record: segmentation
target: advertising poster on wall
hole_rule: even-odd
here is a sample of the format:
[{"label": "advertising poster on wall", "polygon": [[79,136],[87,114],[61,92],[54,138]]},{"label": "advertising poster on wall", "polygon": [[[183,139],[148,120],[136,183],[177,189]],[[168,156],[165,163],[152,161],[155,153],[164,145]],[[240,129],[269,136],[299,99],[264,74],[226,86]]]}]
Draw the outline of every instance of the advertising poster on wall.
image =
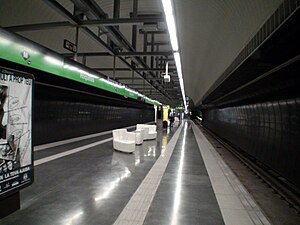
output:
[{"label": "advertising poster on wall", "polygon": [[32,131],[32,96],[33,78],[31,75],[9,69],[3,68],[0,67],[0,199],[6,196],[11,192],[16,191],[29,185],[33,182],[33,166]]}]

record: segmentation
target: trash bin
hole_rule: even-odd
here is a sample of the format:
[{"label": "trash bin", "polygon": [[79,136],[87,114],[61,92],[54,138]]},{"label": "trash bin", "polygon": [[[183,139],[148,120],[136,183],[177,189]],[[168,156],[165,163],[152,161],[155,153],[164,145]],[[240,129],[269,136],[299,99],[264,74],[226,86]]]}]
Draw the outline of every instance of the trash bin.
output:
[{"label": "trash bin", "polygon": [[168,126],[168,121],[163,121],[163,128],[167,128]]}]

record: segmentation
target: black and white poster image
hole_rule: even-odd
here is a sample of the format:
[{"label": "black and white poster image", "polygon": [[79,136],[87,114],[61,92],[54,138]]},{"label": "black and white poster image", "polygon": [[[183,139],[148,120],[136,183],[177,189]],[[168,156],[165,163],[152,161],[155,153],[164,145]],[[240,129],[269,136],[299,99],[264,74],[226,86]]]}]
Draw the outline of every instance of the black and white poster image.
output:
[{"label": "black and white poster image", "polygon": [[1,99],[0,104],[1,102],[0,109],[0,122],[1,120],[0,129],[0,154],[1,160],[0,169],[4,174],[8,171],[13,169],[14,165],[13,161],[17,161],[16,159],[16,155],[17,151],[15,147],[14,140],[14,136],[12,135],[11,134],[9,138],[7,138],[7,128],[8,116],[7,118],[8,112],[8,87],[3,85],[0,85],[0,93]]},{"label": "black and white poster image", "polygon": [[22,185],[23,181],[22,181],[24,173],[28,173],[32,165],[31,124],[32,84],[32,80],[11,71],[2,69],[0,72],[0,185],[0,193],[7,191],[15,186]]},{"label": "black and white poster image", "polygon": [[[1,172],[1,168],[4,173],[15,168],[28,165],[31,163],[30,142],[30,134],[31,130],[30,126],[31,122],[27,119],[32,117],[27,114],[29,113],[27,107],[26,100],[31,92],[26,91],[18,89],[18,91],[23,93],[18,93],[18,96],[15,95],[16,90],[12,87],[10,87],[11,91],[7,86],[0,85],[0,94],[1,98],[0,113],[0,159],[2,160],[0,170]],[[23,97],[20,100],[20,96]]]}]

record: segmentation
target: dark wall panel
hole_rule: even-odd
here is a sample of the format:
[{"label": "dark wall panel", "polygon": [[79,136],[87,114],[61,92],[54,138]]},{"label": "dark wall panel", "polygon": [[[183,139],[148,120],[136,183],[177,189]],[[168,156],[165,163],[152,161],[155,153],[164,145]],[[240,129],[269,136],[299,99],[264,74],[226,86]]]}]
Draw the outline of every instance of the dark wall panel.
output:
[{"label": "dark wall panel", "polygon": [[[258,160],[300,188],[300,168],[299,164],[300,154],[300,80],[299,72],[300,70],[300,43],[299,41],[300,29],[299,23],[300,13],[299,7],[293,14],[289,16],[281,26],[274,32],[237,67],[228,74],[227,78],[207,96],[199,107],[203,113],[203,124],[220,137],[226,140],[239,149],[247,153],[252,157]],[[281,14],[275,13],[271,18],[277,18]],[[268,27],[266,23],[261,27]],[[284,9],[281,6],[278,10]]]},{"label": "dark wall panel", "polygon": [[300,154],[300,97],[291,99],[281,100],[224,108],[203,110],[203,124],[219,136],[225,139],[235,146],[249,154],[271,168],[294,184],[300,187],[300,168],[299,164]]},{"label": "dark wall panel", "polygon": [[52,87],[37,84],[35,87],[34,104],[34,132],[33,136],[34,140],[34,145],[42,144],[65,139],[94,133],[132,125],[139,123],[154,121],[154,111],[153,106],[140,104],[138,108],[136,103],[134,107],[127,103],[121,102],[117,99],[107,99],[84,93]]}]

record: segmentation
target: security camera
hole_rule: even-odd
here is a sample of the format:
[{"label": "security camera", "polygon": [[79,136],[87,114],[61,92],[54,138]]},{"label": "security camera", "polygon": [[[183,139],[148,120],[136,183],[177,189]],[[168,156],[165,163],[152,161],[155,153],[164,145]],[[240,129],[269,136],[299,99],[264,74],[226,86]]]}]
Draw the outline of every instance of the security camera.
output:
[{"label": "security camera", "polygon": [[166,65],[166,69],[165,73],[162,73],[163,79],[165,83],[169,83],[171,79],[170,80],[170,75],[168,73],[168,61]]},{"label": "security camera", "polygon": [[170,81],[170,75],[166,74],[163,76],[163,79],[165,83],[169,83]]}]

